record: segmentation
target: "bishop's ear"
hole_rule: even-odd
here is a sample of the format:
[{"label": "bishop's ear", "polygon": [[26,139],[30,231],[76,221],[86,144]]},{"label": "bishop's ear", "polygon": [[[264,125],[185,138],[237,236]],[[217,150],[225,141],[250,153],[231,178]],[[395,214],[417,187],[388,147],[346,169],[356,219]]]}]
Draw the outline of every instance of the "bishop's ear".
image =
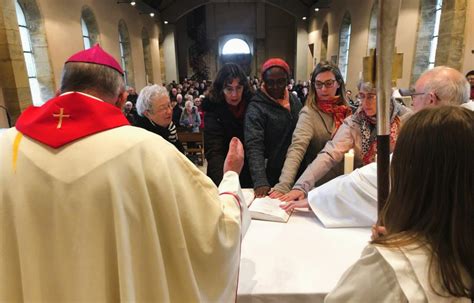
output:
[{"label": "bishop's ear", "polygon": [[124,105],[127,100],[128,94],[125,90],[124,92],[121,92],[118,97],[116,103],[115,101],[115,106],[121,109],[122,109]]}]

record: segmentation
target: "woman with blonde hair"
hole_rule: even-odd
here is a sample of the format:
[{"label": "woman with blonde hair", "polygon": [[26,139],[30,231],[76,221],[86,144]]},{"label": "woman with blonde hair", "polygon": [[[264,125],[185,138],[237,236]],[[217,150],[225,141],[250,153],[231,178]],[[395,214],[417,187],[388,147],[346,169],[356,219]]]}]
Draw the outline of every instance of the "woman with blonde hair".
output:
[{"label": "woman with blonde hair", "polygon": [[[341,73],[337,67],[325,61],[321,61],[315,68],[311,76],[311,81],[309,94],[306,99],[306,104],[300,112],[298,122],[292,136],[292,141],[287,153],[283,168],[279,179],[279,183],[275,185],[273,190],[269,196],[276,198],[281,196],[291,190],[296,178],[303,172],[307,165],[313,161],[318,153],[322,150],[328,140],[330,140],[347,116],[351,115],[351,110],[345,98],[346,94],[344,81]],[[342,166],[338,165],[333,167],[317,184],[320,185],[343,173],[342,172]]]},{"label": "woman with blonde hair", "polygon": [[380,224],[385,227],[386,233],[371,242],[364,250],[360,259],[343,275],[335,289],[326,298],[325,302],[471,302],[474,298],[474,239],[472,235],[474,228],[474,162],[472,158],[474,154],[474,112],[460,107],[450,106],[442,106],[422,110],[409,119],[402,128],[392,159],[391,170],[391,192],[380,217]]}]

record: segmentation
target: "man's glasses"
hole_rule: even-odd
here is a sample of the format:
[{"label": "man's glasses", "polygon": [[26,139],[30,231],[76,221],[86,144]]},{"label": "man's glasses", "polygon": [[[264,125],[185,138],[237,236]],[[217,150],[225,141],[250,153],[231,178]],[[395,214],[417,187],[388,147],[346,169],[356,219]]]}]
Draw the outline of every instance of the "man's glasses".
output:
[{"label": "man's glasses", "polygon": [[322,82],[320,81],[316,81],[315,83],[315,87],[318,89],[322,89],[323,85],[324,86],[327,88],[332,88],[337,81],[332,79]]},{"label": "man's glasses", "polygon": [[367,93],[359,93],[357,96],[358,99],[361,100],[365,100],[365,99],[370,101],[375,100],[377,95],[375,94],[369,93],[365,94]]},{"label": "man's glasses", "polygon": [[238,94],[242,93],[243,89],[243,86],[240,85],[236,87],[235,88],[231,86],[226,87],[223,89],[224,93],[224,94],[228,95],[232,95],[234,93]]},{"label": "man's glasses", "polygon": [[266,86],[271,87],[281,87],[279,88],[286,86],[288,81],[287,80],[286,78],[281,78],[279,79],[274,80],[272,79],[268,79],[264,81]]}]

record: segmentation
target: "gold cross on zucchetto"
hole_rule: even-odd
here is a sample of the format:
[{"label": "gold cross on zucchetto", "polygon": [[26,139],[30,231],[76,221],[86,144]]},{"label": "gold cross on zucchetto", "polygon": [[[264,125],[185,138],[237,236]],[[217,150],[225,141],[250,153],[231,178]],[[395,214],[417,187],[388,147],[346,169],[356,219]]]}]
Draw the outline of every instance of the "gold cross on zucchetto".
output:
[{"label": "gold cross on zucchetto", "polygon": [[60,110],[59,114],[53,114],[53,117],[58,118],[59,118],[58,124],[57,125],[57,129],[60,129],[62,125],[63,118],[70,118],[70,115],[68,114],[64,114],[64,108],[60,108]]}]

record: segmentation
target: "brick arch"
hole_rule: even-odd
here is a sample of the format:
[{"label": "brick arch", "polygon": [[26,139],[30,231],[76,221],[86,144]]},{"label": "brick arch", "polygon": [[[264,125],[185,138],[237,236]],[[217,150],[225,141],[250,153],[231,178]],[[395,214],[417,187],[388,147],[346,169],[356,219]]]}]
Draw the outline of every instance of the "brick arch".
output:
[{"label": "brick arch", "polygon": [[153,70],[153,65],[150,42],[148,31],[144,26],[142,29],[141,37],[142,35],[142,42],[144,59],[145,69],[145,79],[147,83],[147,84],[154,83]]},{"label": "brick arch", "polygon": [[85,5],[82,8],[81,13],[81,17],[84,21],[88,29],[91,43],[91,46],[97,43],[100,43],[100,33],[98,25],[94,14],[92,10],[89,6]]},{"label": "brick arch", "polygon": [[37,79],[39,84],[41,99],[45,101],[53,97],[55,92],[54,75],[52,70],[44,24],[44,20],[41,14],[38,6],[35,0],[17,0],[23,10],[29,30],[31,42],[33,50],[33,55],[35,62]]},{"label": "brick arch", "polygon": [[124,59],[121,60],[122,66],[126,72],[125,75],[125,79],[128,86],[135,87],[134,74],[131,45],[129,33],[128,28],[124,20],[120,18],[118,28],[119,35],[122,42]]}]

